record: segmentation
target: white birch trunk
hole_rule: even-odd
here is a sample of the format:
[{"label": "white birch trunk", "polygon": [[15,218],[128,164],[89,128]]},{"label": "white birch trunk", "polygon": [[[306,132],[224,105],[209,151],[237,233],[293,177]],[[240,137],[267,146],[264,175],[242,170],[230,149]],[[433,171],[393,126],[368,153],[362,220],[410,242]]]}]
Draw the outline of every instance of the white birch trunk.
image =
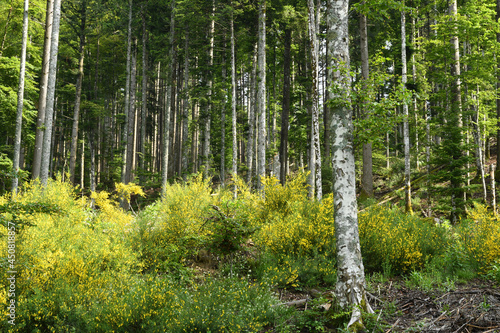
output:
[{"label": "white birch trunk", "polygon": [[28,25],[29,23],[28,18],[29,0],[25,0],[24,3],[23,22],[22,43],[20,65],[19,83],[18,88],[16,122],[14,146],[13,167],[13,172],[14,174],[12,182],[12,190],[14,197],[17,192],[19,179],[19,170],[21,151],[22,118],[23,116],[24,92],[25,71],[26,65],[26,51],[27,47]]},{"label": "white birch trunk", "polygon": [[128,130],[130,121],[129,117],[130,105],[130,83],[131,61],[131,56],[132,30],[131,26],[132,22],[132,12],[133,0],[129,0],[128,34],[127,41],[127,49],[126,72],[125,96],[124,107],[125,122],[123,126],[122,138],[122,142],[123,156],[122,165],[121,182],[127,184],[127,169],[128,151],[127,147],[128,137]]},{"label": "white birch trunk", "polygon": [[352,305],[353,312],[348,326],[362,326],[361,309],[369,312],[373,312],[366,297],[364,269],[360,247],[358,226],[355,181],[355,166],[353,148],[353,133],[352,112],[350,100],[349,49],[348,22],[348,0],[329,0],[328,5],[327,24],[328,28],[327,37],[331,44],[329,58],[329,83],[337,87],[338,94],[331,97],[340,102],[335,103],[331,111],[332,154],[335,234],[337,245],[337,262],[338,266],[336,292],[340,304],[344,309]]},{"label": "white birch trunk", "polygon": [[231,32],[231,78],[232,82],[231,83],[232,87],[231,92],[232,123],[232,176],[234,184],[234,199],[238,198],[237,197],[237,188],[236,184],[237,170],[237,157],[238,153],[237,130],[237,124],[236,101],[236,79],[235,56],[235,48],[234,25],[234,14],[232,11],[231,16],[230,28]]},{"label": "white birch trunk", "polygon": [[266,152],[266,49],[265,51],[266,43],[266,0],[260,0],[259,9],[258,56],[258,88],[257,92],[258,96],[257,98],[258,116],[258,127],[257,156],[258,160],[257,165],[257,187],[259,190],[263,190],[261,178],[265,176],[265,170],[266,160],[265,156]]},{"label": "white birch trunk", "polygon": [[48,0],[46,10],[44,46],[42,64],[42,69],[40,82],[39,101],[35,138],[35,144],[32,169],[32,179],[37,179],[40,175],[40,168],[41,164],[43,140],[45,117],[46,102],[49,70],[51,37],[53,16],[53,0]]},{"label": "white birch trunk", "polygon": [[167,76],[166,100],[165,113],[164,128],[163,151],[162,176],[162,195],[165,195],[166,193],[168,181],[169,151],[170,139],[170,123],[172,88],[173,83],[175,47],[174,43],[175,31],[175,16],[176,4],[175,0],[172,0],[171,9],[170,36],[170,45],[169,64]]},{"label": "white birch trunk", "polygon": [[[411,174],[410,163],[410,148],[409,135],[408,112],[408,105],[405,101],[403,104],[403,118],[404,116],[403,125],[404,128],[403,131],[404,151],[405,155],[405,173],[404,177],[405,189],[405,209],[406,213],[412,214],[411,193],[411,185],[410,178]],[[404,9],[401,13],[401,31],[402,73],[402,80],[403,90],[406,91],[407,76],[406,41],[406,32],[405,28],[406,24],[406,18]]]},{"label": "white birch trunk", "polygon": [[144,6],[143,4],[142,11],[142,75],[142,84],[141,99],[142,97],[141,106],[141,112],[140,143],[140,161],[139,165],[142,170],[143,174],[145,170],[146,141],[146,129],[147,105],[147,83],[148,79],[147,70],[147,37],[146,22]]},{"label": "white birch trunk", "polygon": [[61,0],[54,0],[54,5],[50,53],[50,60],[48,80],[45,121],[45,129],[43,141],[42,156],[40,174],[40,180],[43,186],[46,186],[48,181],[49,173],[51,150],[54,111],[55,101],[55,92],[57,68],[57,61],[59,37],[59,32],[61,12]]},{"label": "white birch trunk", "polygon": [[313,192],[315,192],[317,200],[322,200],[322,180],[321,167],[322,169],[320,136],[319,127],[319,72],[318,68],[319,64],[319,54],[318,33],[317,28],[319,23],[315,21],[319,18],[320,7],[316,8],[318,15],[316,14],[313,0],[308,0],[308,8],[309,38],[311,46],[311,61],[312,83],[312,90],[311,94],[312,108],[311,155],[311,163],[315,166],[310,168],[315,171],[314,172]]}]

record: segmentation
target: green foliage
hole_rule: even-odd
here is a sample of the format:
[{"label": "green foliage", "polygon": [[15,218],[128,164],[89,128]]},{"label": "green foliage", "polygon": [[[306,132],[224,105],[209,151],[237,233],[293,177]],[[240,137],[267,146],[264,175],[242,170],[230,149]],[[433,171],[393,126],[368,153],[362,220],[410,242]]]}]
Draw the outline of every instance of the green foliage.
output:
[{"label": "green foliage", "polygon": [[468,213],[467,219],[461,220],[454,235],[457,248],[464,254],[457,259],[463,264],[467,264],[474,268],[477,272],[486,273],[495,263],[500,257],[500,247],[497,245],[500,244],[500,223],[496,216],[488,210],[486,206],[477,203]]},{"label": "green foliage", "polygon": [[422,268],[431,258],[444,253],[449,243],[446,233],[446,229],[435,225],[424,219],[415,216],[407,215],[397,209],[390,209],[378,206],[372,206],[365,211],[359,214],[359,229],[361,246],[365,268],[372,271],[382,270],[396,274]]}]

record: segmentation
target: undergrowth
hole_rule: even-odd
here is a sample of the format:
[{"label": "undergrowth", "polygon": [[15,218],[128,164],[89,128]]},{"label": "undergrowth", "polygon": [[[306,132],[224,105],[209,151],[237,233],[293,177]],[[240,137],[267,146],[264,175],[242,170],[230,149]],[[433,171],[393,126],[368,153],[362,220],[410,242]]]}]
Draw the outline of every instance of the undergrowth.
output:
[{"label": "undergrowth", "polygon": [[[209,182],[198,174],[181,183],[170,185],[163,197],[136,214],[124,211],[119,204],[120,199],[128,200],[130,193],[142,195],[142,188],[117,184],[117,195],[105,192],[93,193],[89,198],[78,196],[76,188],[60,179],[52,181],[44,188],[37,182],[27,183],[13,201],[10,195],[0,196],[0,266],[0,304],[5,318],[11,297],[7,294],[7,267],[16,264],[16,324],[13,328],[5,321],[0,322],[0,331],[35,332],[135,332],[202,332],[317,331],[344,327],[347,316],[339,309],[320,310],[324,300],[314,301],[308,311],[299,313],[294,309],[278,305],[278,291],[285,289],[295,292],[306,292],[312,288],[333,290],[336,279],[333,197],[327,194],[321,202],[307,199],[306,174],[298,174],[284,187],[274,178],[263,179],[265,197],[253,191],[239,178],[227,188],[214,192]],[[395,276],[403,275],[407,285],[428,290],[433,289],[452,290],[458,281],[481,276],[500,282],[499,264],[500,222],[483,206],[477,204],[457,226],[436,225],[428,220],[405,214],[396,208],[372,205],[359,214],[359,232],[366,271],[371,274],[367,287],[378,285]],[[8,258],[9,222],[16,224],[15,263]],[[376,331],[383,330],[384,326],[366,314],[366,324]],[[237,200],[230,191],[235,183],[238,189]]]}]

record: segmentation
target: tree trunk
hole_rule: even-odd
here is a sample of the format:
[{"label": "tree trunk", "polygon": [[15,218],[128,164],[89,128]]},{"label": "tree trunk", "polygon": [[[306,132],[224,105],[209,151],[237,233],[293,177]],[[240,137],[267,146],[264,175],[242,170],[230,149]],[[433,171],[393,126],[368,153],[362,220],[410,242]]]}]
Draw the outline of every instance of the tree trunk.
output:
[{"label": "tree trunk", "polygon": [[[405,173],[404,177],[405,189],[405,209],[406,213],[412,214],[411,193],[411,185],[410,178],[411,174],[410,165],[410,148],[409,135],[408,112],[408,105],[405,101],[403,104],[403,118],[404,116],[403,125],[404,129],[403,130],[404,152],[405,156]],[[406,91],[407,77],[406,37],[406,18],[404,9],[401,13],[401,43],[402,79],[403,91]]]},{"label": "tree trunk", "polygon": [[[363,159],[361,186],[362,196],[373,197],[373,173],[372,150],[372,142],[363,143],[363,151],[362,155]],[[368,45],[367,22],[367,18],[365,14],[360,14],[360,41],[361,63],[361,70],[364,83],[364,87],[366,87],[366,83],[369,78],[369,68]],[[367,118],[368,111],[365,105],[360,105]]]},{"label": "tree trunk", "polygon": [[162,195],[166,195],[168,180],[169,153],[170,153],[169,147],[170,143],[170,119],[172,103],[172,91],[174,71],[175,65],[174,61],[175,53],[175,47],[174,43],[175,39],[175,21],[176,1],[172,0],[171,9],[170,32],[169,43],[170,47],[169,56],[169,66],[167,72],[166,104],[165,109],[163,149],[162,178]]},{"label": "tree trunk", "polygon": [[185,43],[184,66],[184,93],[183,116],[183,122],[182,155],[182,172],[186,172],[188,167],[188,130],[189,108],[189,33],[188,26],[186,23],[185,32]]},{"label": "tree trunk", "polygon": [[212,0],[212,7],[210,29],[209,61],[208,86],[208,111],[206,117],[204,139],[204,147],[203,156],[205,160],[205,168],[204,172],[207,176],[211,165],[210,149],[211,139],[211,117],[212,109],[213,101],[212,103],[213,83],[213,74],[212,76],[214,53],[214,45],[215,23],[215,0]]},{"label": "tree trunk", "polygon": [[[496,56],[497,61],[497,65],[496,96],[496,107],[497,125],[498,127],[500,120],[500,56],[498,53]],[[500,125],[497,130],[497,150],[496,165],[500,167]],[[500,0],[496,0],[496,22],[499,22],[500,18]],[[496,39],[497,43],[500,43],[500,32],[496,32]]]},{"label": "tree trunk", "polygon": [[46,186],[48,181],[49,173],[51,150],[54,110],[56,77],[57,71],[57,59],[58,51],[59,33],[61,10],[61,0],[54,0],[54,5],[50,52],[50,60],[48,80],[45,121],[45,134],[43,140],[42,156],[40,174],[41,183]]},{"label": "tree trunk", "polygon": [[234,11],[232,11],[231,14],[230,31],[231,29],[231,81],[232,79],[231,86],[232,86],[231,93],[232,122],[232,176],[234,184],[234,199],[238,198],[237,197],[237,188],[236,186],[237,168],[238,144],[237,139],[237,124],[236,101],[236,78],[235,55],[235,48],[234,25]]},{"label": "tree trunk", "polygon": [[248,172],[247,177],[247,181],[251,186],[253,171],[254,150],[255,128],[255,121],[256,105],[255,96],[257,61],[257,47],[255,44],[254,51],[253,60],[253,64],[250,82],[250,87],[248,91],[249,96],[248,111],[248,117],[249,127],[247,145],[247,164]]},{"label": "tree trunk", "polygon": [[[129,117],[130,113],[130,90],[131,56],[132,32],[132,20],[133,0],[129,0],[129,7],[127,47],[126,73],[125,94],[124,109],[125,121],[123,126],[122,137],[122,143],[123,154],[122,165],[121,182],[125,184],[128,183],[127,178],[127,173],[128,165],[127,167],[128,155],[127,157],[128,151],[127,147],[128,145],[128,130],[130,121]],[[122,202],[122,206],[127,203]]]},{"label": "tree trunk", "polygon": [[85,33],[86,25],[86,0],[82,0],[80,10],[81,19],[80,23],[79,48],[79,65],[77,78],[76,85],[76,89],[74,109],[72,131],[71,139],[70,162],[70,166],[69,170],[70,176],[70,181],[74,184],[74,177],[76,160],[78,137],[79,123],[79,119],[81,100],[82,87],[84,74],[85,39],[86,39]]},{"label": "tree trunk", "polygon": [[[451,133],[450,142],[455,144],[462,141],[462,131],[461,129],[463,125],[462,116],[461,89],[461,82],[460,77],[461,73],[460,66],[460,58],[458,34],[456,25],[453,28],[453,35],[451,39],[451,43],[454,56],[454,60],[452,66],[452,75],[455,79],[453,85],[452,117],[456,127],[459,129]],[[452,175],[451,182],[452,193],[451,196],[451,203],[452,209],[450,215],[450,222],[455,223],[459,220],[459,216],[465,211],[465,199],[464,201],[465,192],[461,184],[462,181],[457,177]],[[457,0],[451,0],[449,8],[451,19],[456,24],[457,17]],[[454,149],[452,156],[453,160],[458,160],[461,156],[461,151],[458,149]]]},{"label": "tree trunk", "polygon": [[[141,112],[140,145],[140,161],[139,165],[143,176],[145,172],[146,146],[146,125],[147,121],[146,118],[148,113],[147,96],[147,83],[148,79],[147,70],[148,65],[147,60],[147,36],[145,10],[143,4],[142,9],[142,79]],[[141,177],[141,182],[144,182],[144,176]]]},{"label": "tree trunk", "polygon": [[[226,121],[226,102],[227,98],[226,98],[221,107],[221,149],[220,151],[221,155],[220,180],[222,188],[225,186],[225,176],[226,172],[225,167],[225,148],[226,142],[225,144],[226,128],[225,129]],[[222,68],[222,82],[226,82],[227,78],[227,73],[225,64],[226,62],[226,55],[223,51],[222,60],[223,65]],[[226,43],[224,40],[224,51],[226,48]]]},{"label": "tree trunk", "polygon": [[137,61],[137,40],[134,36],[133,41],[133,49],[131,55],[131,65],[129,103],[129,110],[128,120],[126,148],[127,151],[126,156],[127,156],[126,160],[125,185],[132,181],[133,177],[134,164],[134,152],[136,128],[136,105]]},{"label": "tree trunk", "polygon": [[47,0],[45,27],[44,48],[43,52],[41,78],[40,81],[39,102],[36,127],[34,152],[32,170],[32,179],[37,179],[40,175],[40,169],[42,152],[44,128],[46,103],[47,93],[50,56],[51,35],[52,31],[53,11],[53,0]]},{"label": "tree trunk", "polygon": [[280,183],[285,186],[287,173],[288,147],[288,133],[289,125],[290,103],[291,70],[291,45],[292,33],[291,28],[287,27],[284,32],[284,43],[283,76],[283,103],[281,119],[280,151]]},{"label": "tree trunk", "polygon": [[331,150],[332,154],[335,234],[337,245],[337,262],[338,268],[337,275],[336,292],[340,305],[345,309],[352,307],[353,311],[348,327],[358,328],[362,325],[361,310],[373,312],[366,298],[364,269],[360,247],[358,227],[355,181],[355,167],[353,147],[353,135],[352,110],[350,104],[349,48],[348,23],[348,0],[335,1],[329,0],[327,16],[327,39],[331,41],[329,60],[329,83],[337,87],[340,93],[331,97],[335,99],[341,99],[344,103],[337,103],[332,109],[331,131],[332,135]]},{"label": "tree trunk", "polygon": [[[313,0],[308,0],[309,36],[311,51],[312,92],[311,90],[312,114],[311,139],[311,157],[310,162],[313,166],[314,173],[313,194],[315,191],[317,200],[322,200],[322,169],[320,136],[319,127],[319,73],[318,69],[319,63],[319,53],[317,23],[316,21],[317,17],[315,11]],[[319,6],[316,10],[320,12]]]},{"label": "tree trunk", "polygon": [[259,7],[259,18],[258,41],[258,87],[257,91],[258,129],[257,154],[258,158],[257,171],[257,188],[262,191],[263,189],[261,178],[265,176],[266,156],[265,157],[266,151],[266,49],[265,51],[266,43],[266,0],[260,0]]},{"label": "tree trunk", "polygon": [[14,147],[13,170],[12,190],[14,197],[17,193],[19,178],[19,170],[21,150],[22,119],[23,117],[24,91],[24,86],[26,62],[26,55],[28,32],[28,25],[29,23],[28,18],[29,0],[24,0],[23,22],[22,43],[20,63],[20,69],[17,102],[16,125],[15,132]]}]

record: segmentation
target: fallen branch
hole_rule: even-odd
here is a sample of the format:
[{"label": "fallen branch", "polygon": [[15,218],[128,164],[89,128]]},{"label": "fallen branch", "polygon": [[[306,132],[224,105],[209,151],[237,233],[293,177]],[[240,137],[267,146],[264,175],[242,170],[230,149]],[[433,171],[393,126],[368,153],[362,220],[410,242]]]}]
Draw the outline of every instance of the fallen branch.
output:
[{"label": "fallen branch", "polygon": [[291,301],[274,305],[275,306],[295,306],[297,307],[307,303],[309,300],[309,298],[305,298],[307,299],[303,299]]}]

